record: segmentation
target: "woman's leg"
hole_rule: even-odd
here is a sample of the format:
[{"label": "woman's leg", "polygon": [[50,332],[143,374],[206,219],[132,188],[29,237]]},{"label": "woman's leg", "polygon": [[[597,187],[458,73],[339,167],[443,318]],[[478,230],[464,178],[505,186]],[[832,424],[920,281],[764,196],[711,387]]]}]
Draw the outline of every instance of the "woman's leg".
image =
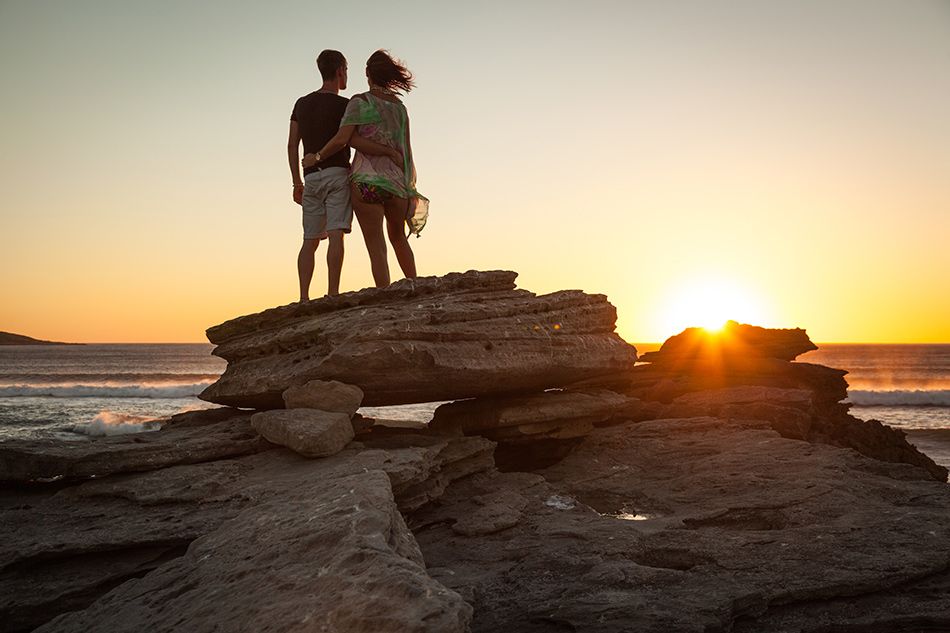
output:
[{"label": "woman's leg", "polygon": [[387,249],[382,227],[384,214],[384,207],[379,204],[372,204],[364,202],[356,185],[352,185],[351,194],[351,202],[363,235],[365,244],[370,258],[372,273],[376,287],[382,288],[390,285],[390,277],[387,259]]},{"label": "woman's leg", "polygon": [[408,199],[394,197],[386,201],[384,205],[388,237],[403,273],[408,278],[417,278],[414,255],[406,234],[406,221],[408,209]]}]

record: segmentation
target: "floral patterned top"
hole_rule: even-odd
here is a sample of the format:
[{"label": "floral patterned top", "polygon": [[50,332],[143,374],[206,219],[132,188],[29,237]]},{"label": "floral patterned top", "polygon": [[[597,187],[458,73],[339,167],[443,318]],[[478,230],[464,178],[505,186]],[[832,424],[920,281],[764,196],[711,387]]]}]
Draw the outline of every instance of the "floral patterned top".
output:
[{"label": "floral patterned top", "polygon": [[415,189],[416,172],[408,144],[409,121],[405,106],[400,102],[383,99],[367,92],[355,96],[349,101],[340,126],[357,125],[356,133],[375,142],[397,149],[403,155],[402,165],[397,164],[388,156],[363,154],[357,151],[352,162],[350,179],[355,183],[373,185],[398,197],[410,200],[407,220],[411,233],[418,235],[427,222],[429,201]]}]

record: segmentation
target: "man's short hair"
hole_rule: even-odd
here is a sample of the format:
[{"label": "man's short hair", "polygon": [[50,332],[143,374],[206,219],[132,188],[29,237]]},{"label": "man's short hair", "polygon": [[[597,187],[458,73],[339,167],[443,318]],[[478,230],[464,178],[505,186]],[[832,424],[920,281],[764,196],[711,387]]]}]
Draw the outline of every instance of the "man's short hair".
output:
[{"label": "man's short hair", "polygon": [[327,81],[334,79],[338,70],[346,65],[346,60],[343,54],[339,51],[327,49],[321,52],[317,59],[317,65],[323,79]]}]

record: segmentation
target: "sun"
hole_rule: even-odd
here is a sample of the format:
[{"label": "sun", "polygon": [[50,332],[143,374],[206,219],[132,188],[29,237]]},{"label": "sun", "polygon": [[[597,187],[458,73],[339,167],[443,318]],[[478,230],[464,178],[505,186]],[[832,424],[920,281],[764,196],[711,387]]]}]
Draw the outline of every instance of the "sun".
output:
[{"label": "sun", "polygon": [[762,325],[766,320],[766,315],[761,303],[755,299],[751,293],[736,282],[730,280],[714,278],[692,280],[678,287],[670,294],[660,317],[661,329],[671,335],[678,333],[688,327],[702,327],[710,331],[718,331],[730,320],[758,325]]}]

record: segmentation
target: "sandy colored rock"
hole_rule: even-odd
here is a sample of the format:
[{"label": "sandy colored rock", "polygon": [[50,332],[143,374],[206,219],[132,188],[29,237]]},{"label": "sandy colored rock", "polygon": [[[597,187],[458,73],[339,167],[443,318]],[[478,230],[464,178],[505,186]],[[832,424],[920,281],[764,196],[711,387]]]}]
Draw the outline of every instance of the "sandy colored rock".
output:
[{"label": "sandy colored rock", "polygon": [[284,407],[281,394],[290,387],[314,380],[336,380],[359,387],[364,393],[364,406],[442,401],[492,395],[504,395],[543,390],[587,378],[630,370],[636,362],[636,350],[615,333],[616,310],[605,297],[571,289],[540,296],[514,287],[516,273],[507,271],[471,271],[442,276],[400,280],[383,289],[374,288],[277,308],[233,320],[207,330],[209,340],[217,345],[213,353],[229,362],[223,375],[199,396],[210,402],[263,409]]},{"label": "sandy colored rock", "polygon": [[288,409],[259,412],[251,417],[251,425],[265,438],[272,443],[287,447],[301,455],[308,457],[324,457],[338,453],[354,438],[354,429],[349,415],[343,413],[329,412],[316,409]]},{"label": "sandy colored rock", "polygon": [[363,391],[358,387],[335,381],[314,380],[300,385],[296,385],[285,390],[282,397],[287,409],[302,408],[318,409],[323,411],[344,413],[352,418],[359,408],[363,398]]}]

